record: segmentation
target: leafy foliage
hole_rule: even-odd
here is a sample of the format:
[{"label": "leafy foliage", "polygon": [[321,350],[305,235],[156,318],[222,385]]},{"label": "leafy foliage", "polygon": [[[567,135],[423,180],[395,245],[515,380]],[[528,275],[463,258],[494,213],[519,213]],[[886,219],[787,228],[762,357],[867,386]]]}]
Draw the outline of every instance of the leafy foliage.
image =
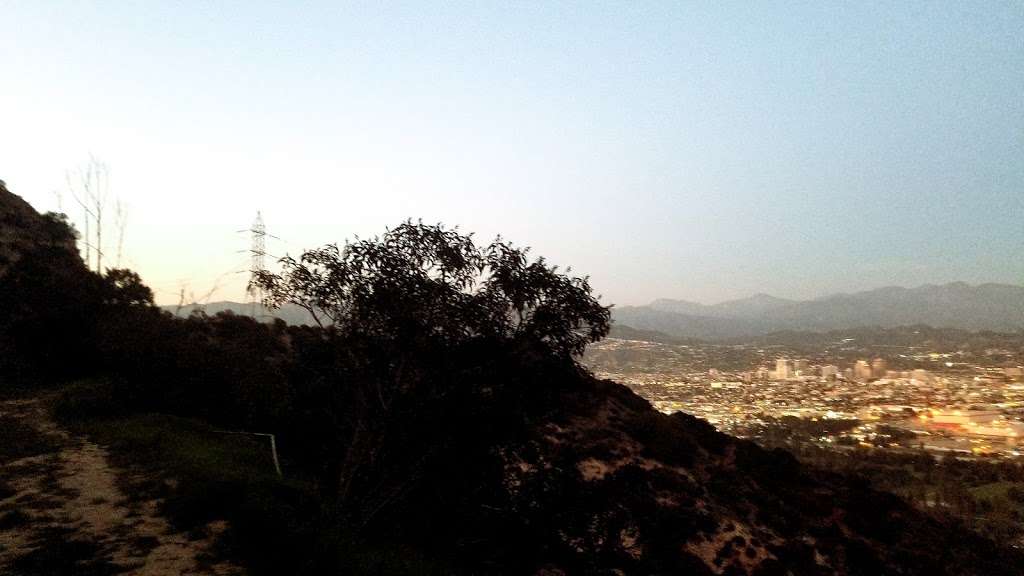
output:
[{"label": "leafy foliage", "polygon": [[340,509],[362,526],[418,488],[420,478],[456,451],[467,451],[466,434],[473,427],[483,424],[478,415],[491,413],[487,423],[495,435],[513,427],[496,427],[498,406],[522,403],[532,382],[518,376],[548,362],[579,370],[573,358],[608,332],[610,311],[593,297],[587,279],[570,276],[499,239],[484,248],[476,247],[471,236],[437,225],[406,222],[381,237],[307,251],[297,259],[283,258],[281,275],[264,271],[256,280],[271,307],[291,302],[307,309],[326,330],[307,350],[319,359],[296,367],[305,373],[298,389],[316,395],[330,411],[309,413],[332,443],[318,458],[327,463],[322,480],[325,490],[336,495]]},{"label": "leafy foliage", "polygon": [[341,248],[331,245],[305,252],[298,258],[282,258],[283,274],[262,272],[255,283],[267,292],[267,305],[278,306],[286,302],[306,307],[317,319],[323,318],[342,332],[356,331],[379,338],[405,340],[426,335],[453,345],[477,337],[543,342],[554,354],[580,355],[588,342],[598,341],[609,332],[610,308],[601,306],[593,296],[587,279],[559,273],[557,267],[548,266],[543,258],[529,261],[527,252],[499,239],[482,249],[475,246],[471,237],[439,225],[406,222],[377,239],[356,241]]}]

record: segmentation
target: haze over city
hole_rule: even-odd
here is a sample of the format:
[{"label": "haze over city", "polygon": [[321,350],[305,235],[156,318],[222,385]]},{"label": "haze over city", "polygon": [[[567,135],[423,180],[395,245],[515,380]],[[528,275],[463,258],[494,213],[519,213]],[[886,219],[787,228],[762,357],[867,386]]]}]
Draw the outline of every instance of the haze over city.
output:
[{"label": "haze over city", "polygon": [[246,277],[247,229],[259,209],[267,222],[272,255],[379,232],[409,217],[455,225],[486,240],[498,234],[589,276],[606,303],[641,304],[663,296],[711,303],[761,292],[794,299],[878,287],[955,281],[1021,283],[1024,203],[1024,7],[1019,3],[924,3],[825,5],[783,3],[634,6],[590,3],[518,6],[468,4],[371,6],[313,2],[296,11],[269,3],[193,4],[7,3],[0,28],[1,173],[8,186],[41,210],[64,210],[75,215],[64,177],[94,155],[110,167],[110,191],[130,205],[125,260],[154,288],[158,303],[175,302],[183,286],[199,295],[218,285],[214,299],[242,299]]}]

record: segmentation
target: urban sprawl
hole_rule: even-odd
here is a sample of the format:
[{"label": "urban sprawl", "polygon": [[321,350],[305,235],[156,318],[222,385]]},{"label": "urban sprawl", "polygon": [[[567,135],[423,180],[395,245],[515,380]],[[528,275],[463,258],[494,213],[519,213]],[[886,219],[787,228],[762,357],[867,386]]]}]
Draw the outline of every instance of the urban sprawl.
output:
[{"label": "urban sprawl", "polygon": [[[931,352],[912,349],[887,351],[891,361],[881,357],[853,359],[849,354],[818,354],[811,358],[784,356],[776,349],[747,346],[688,346],[639,341],[608,339],[587,355],[589,364],[598,376],[624,383],[665,413],[683,411],[705,419],[722,431],[741,436],[756,437],[759,432],[783,422],[822,423],[820,434],[810,439],[817,444],[839,448],[862,445],[895,450],[925,450],[962,457],[1019,457],[1024,451],[1024,409],[1024,368],[1004,362],[965,363],[956,352]],[[734,368],[745,361],[752,362],[743,370]],[[716,360],[733,368],[715,367]]]}]

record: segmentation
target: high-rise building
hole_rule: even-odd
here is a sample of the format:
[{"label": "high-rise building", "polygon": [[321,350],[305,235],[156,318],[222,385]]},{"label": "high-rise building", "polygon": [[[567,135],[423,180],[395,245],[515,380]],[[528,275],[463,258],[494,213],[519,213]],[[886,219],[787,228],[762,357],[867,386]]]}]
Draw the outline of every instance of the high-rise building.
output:
[{"label": "high-rise building", "polygon": [[791,368],[790,361],[785,358],[779,358],[776,362],[775,378],[780,379],[788,379],[791,375]]},{"label": "high-rise building", "polygon": [[876,379],[885,377],[888,368],[886,360],[879,358],[875,358],[872,362],[871,369],[873,377]]},{"label": "high-rise building", "polygon": [[834,365],[825,365],[820,368],[820,374],[823,379],[835,379],[835,378],[839,372],[838,367]]},{"label": "high-rise building", "polygon": [[793,370],[796,376],[806,376],[811,374],[809,360],[804,359],[798,359],[793,361]]},{"label": "high-rise building", "polygon": [[870,364],[865,360],[858,360],[853,368],[853,375],[856,380],[866,381],[872,379],[872,369]]}]

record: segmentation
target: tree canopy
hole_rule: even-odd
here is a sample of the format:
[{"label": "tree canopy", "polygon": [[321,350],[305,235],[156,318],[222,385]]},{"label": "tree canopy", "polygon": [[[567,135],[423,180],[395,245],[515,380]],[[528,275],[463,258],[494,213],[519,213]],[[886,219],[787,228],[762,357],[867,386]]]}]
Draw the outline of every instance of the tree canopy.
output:
[{"label": "tree canopy", "polygon": [[330,245],[281,259],[282,273],[260,272],[254,284],[265,292],[265,303],[272,308],[288,302],[307,308],[320,324],[330,324],[342,332],[358,331],[384,338],[401,340],[426,336],[454,343],[477,337],[541,343],[555,355],[570,356],[581,354],[587,344],[602,339],[610,328],[610,307],[599,304],[586,277],[577,277],[548,264],[543,258],[529,259],[528,249],[518,248],[500,238],[483,247],[475,245],[472,236],[447,227],[408,221],[378,237],[349,243],[341,247]]}]

